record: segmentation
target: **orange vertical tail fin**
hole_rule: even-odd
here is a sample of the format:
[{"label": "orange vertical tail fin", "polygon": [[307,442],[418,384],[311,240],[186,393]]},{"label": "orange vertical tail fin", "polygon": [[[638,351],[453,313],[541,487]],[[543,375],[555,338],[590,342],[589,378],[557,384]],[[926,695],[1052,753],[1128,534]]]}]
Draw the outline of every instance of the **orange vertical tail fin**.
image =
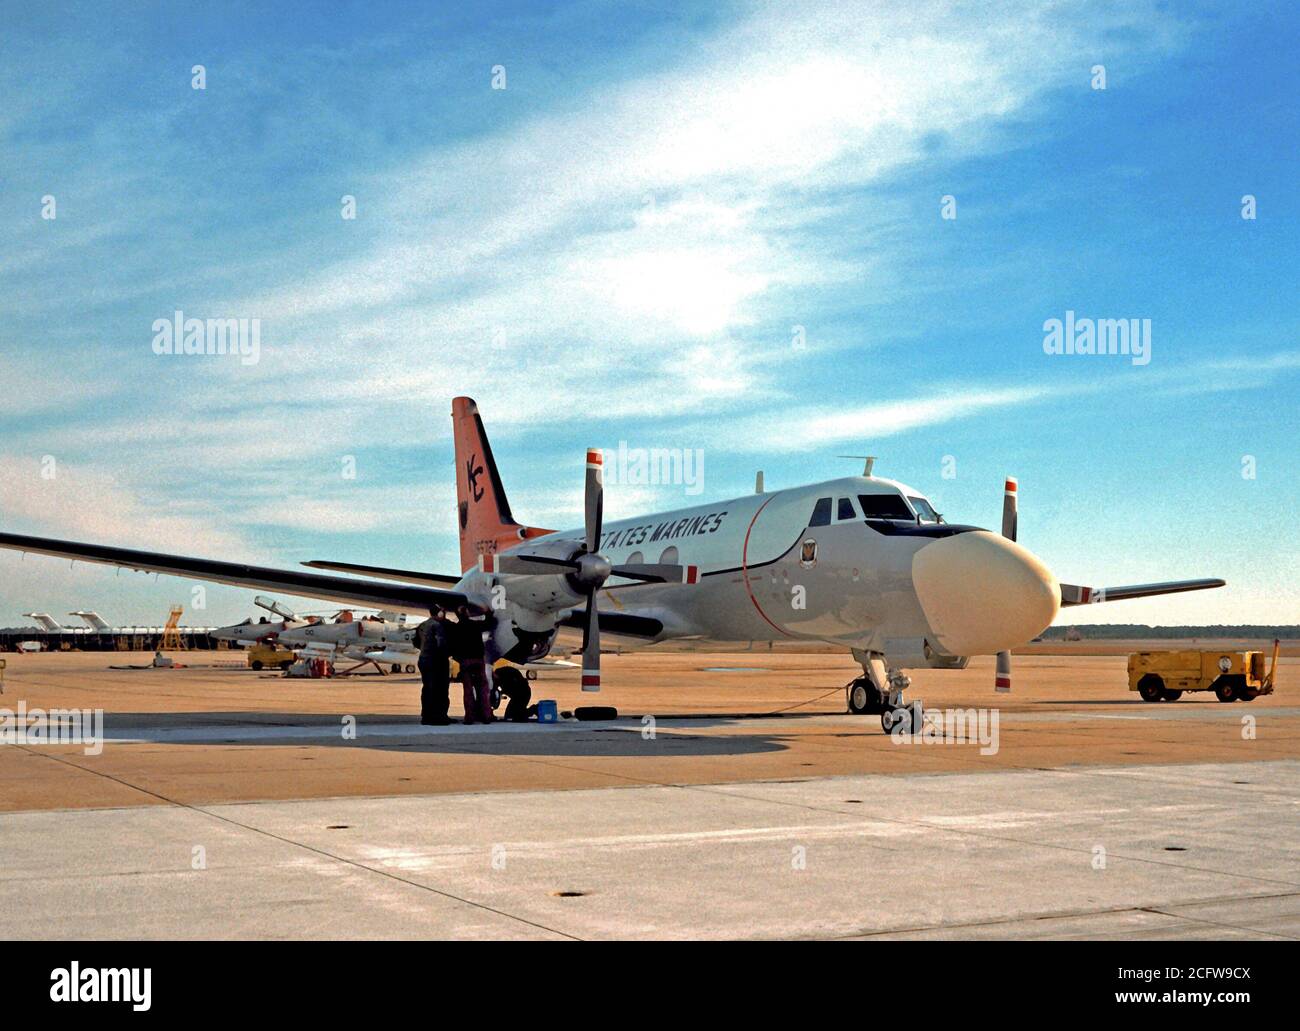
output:
[{"label": "orange vertical tail fin", "polygon": [[528,538],[553,531],[522,525],[514,520],[509,504],[476,403],[470,397],[453,398],[452,413],[456,463],[457,513],[462,572],[476,565],[481,554],[494,554]]}]

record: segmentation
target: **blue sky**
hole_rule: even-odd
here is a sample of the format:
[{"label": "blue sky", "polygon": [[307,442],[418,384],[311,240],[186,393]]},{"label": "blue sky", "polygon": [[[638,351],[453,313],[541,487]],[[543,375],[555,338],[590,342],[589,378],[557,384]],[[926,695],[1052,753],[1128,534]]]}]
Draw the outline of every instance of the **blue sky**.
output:
[{"label": "blue sky", "polygon": [[[1021,477],[1021,539],[1069,583],[1112,584],[1219,574],[1228,590],[1089,609],[1091,622],[1300,622],[1297,276],[1297,15],[1292,4],[717,4],[684,11],[667,4],[281,5],[6,5],[0,68],[0,517],[4,529],[280,564],[321,557],[457,572],[449,398],[465,392],[479,401],[517,517],[547,527],[578,522],[585,446],[702,448],[705,500],[749,491],[760,467],[771,489],[852,472],[839,453],[877,453],[878,471],[927,491],[951,520],[997,526],[1003,474]],[[116,621],[160,621],[170,600],[191,601],[189,583],[0,554],[0,626],[28,611],[94,607]],[[178,309],[193,317],[261,319],[261,360],[153,354],[153,323]],[[1152,360],[1044,354],[1043,323],[1069,310],[1086,317],[1151,319]],[[683,486],[611,486],[606,509],[615,517],[684,504]],[[212,586],[194,622],[227,622],[247,615],[251,593]],[[1257,198],[1257,219],[1240,217],[1245,194]],[[356,197],[357,218],[341,218],[342,196]],[[192,89],[192,66],[205,66],[206,89]]]}]

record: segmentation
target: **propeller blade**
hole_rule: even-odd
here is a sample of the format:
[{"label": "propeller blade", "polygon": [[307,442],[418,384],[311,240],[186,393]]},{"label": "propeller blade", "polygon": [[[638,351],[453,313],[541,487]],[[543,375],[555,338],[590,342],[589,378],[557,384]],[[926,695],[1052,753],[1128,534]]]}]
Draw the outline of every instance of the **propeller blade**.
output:
[{"label": "propeller blade", "polygon": [[[1007,477],[1005,481],[1002,523],[1002,535],[1012,541],[1016,541],[1018,526],[1018,480],[1014,477]],[[1003,651],[996,654],[995,691],[1005,693],[1011,691],[1011,651]]]},{"label": "propeller blade", "polygon": [[633,563],[614,566],[610,575],[649,583],[681,583],[692,584],[696,582],[698,575],[698,567],[667,563]]},{"label": "propeller blade", "polygon": [[521,575],[556,575],[579,568],[579,564],[572,560],[546,556],[523,554],[506,554],[495,556],[494,572]]},{"label": "propeller blade", "polygon": [[1011,691],[1011,652],[1007,651],[997,652],[996,665],[995,690],[1004,693]]},{"label": "propeller blade", "polygon": [[603,511],[603,454],[600,449],[588,448],[586,459],[585,500],[585,512],[586,548],[587,552],[593,554],[598,551],[602,529]]},{"label": "propeller blade", "polygon": [[1017,540],[1018,507],[1017,500],[1018,480],[1013,477],[1008,477],[1005,482],[1004,499],[1002,521],[1002,535],[1013,541]]},{"label": "propeller blade", "polygon": [[587,597],[582,651],[583,655],[581,682],[581,690],[585,692],[600,692],[600,641],[598,616],[595,601],[595,591],[591,591]]}]

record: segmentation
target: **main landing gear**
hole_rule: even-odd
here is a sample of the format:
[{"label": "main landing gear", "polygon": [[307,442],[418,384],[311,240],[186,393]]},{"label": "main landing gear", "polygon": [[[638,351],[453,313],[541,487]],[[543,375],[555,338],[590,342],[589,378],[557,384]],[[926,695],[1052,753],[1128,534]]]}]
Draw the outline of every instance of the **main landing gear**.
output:
[{"label": "main landing gear", "polygon": [[907,734],[914,728],[920,729],[923,708],[918,700],[909,705],[904,702],[903,693],[912,681],[900,670],[888,668],[884,655],[877,652],[862,652],[855,649],[853,655],[862,665],[865,675],[852,681],[846,687],[848,712],[855,714],[880,714],[883,731],[888,734],[898,729]]}]

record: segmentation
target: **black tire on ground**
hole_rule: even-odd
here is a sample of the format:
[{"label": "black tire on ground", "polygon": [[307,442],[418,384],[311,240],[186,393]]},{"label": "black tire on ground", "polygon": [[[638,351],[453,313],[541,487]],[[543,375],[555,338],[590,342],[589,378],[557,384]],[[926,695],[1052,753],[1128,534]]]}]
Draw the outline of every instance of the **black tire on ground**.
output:
[{"label": "black tire on ground", "polygon": [[253,660],[250,664],[250,668],[255,671],[259,671],[263,669],[263,664],[261,660]]},{"label": "black tire on ground", "polygon": [[902,733],[907,734],[910,730],[910,725],[912,717],[912,709],[905,707],[885,708],[881,713],[881,723],[882,729],[887,735],[892,733],[895,728],[901,727]]},{"label": "black tire on ground", "polygon": [[1230,703],[1237,700],[1236,688],[1234,683],[1226,678],[1221,678],[1215,683],[1214,692],[1219,701],[1225,703]]},{"label": "black tire on ground", "polygon": [[870,684],[863,679],[856,679],[850,686],[848,690],[848,709],[851,714],[865,714],[870,711],[872,698],[874,692]]},{"label": "black tire on ground", "polygon": [[1159,675],[1150,673],[1143,676],[1138,683],[1138,693],[1145,702],[1156,702],[1161,700],[1164,693],[1164,681]]},{"label": "black tire on ground", "polygon": [[1258,695],[1256,691],[1246,690],[1248,691],[1237,693],[1237,700],[1243,702],[1253,702]]},{"label": "black tire on ground", "polygon": [[1161,697],[1163,701],[1172,702],[1179,700],[1184,692],[1180,690],[1167,689],[1162,692]]},{"label": "black tire on ground", "polygon": [[416,672],[416,666],[413,664],[406,664],[404,668],[404,673],[411,674]]},{"label": "black tire on ground", "polygon": [[610,721],[618,719],[618,710],[612,706],[587,706],[574,709],[574,715],[577,720],[586,722],[601,721]]}]

